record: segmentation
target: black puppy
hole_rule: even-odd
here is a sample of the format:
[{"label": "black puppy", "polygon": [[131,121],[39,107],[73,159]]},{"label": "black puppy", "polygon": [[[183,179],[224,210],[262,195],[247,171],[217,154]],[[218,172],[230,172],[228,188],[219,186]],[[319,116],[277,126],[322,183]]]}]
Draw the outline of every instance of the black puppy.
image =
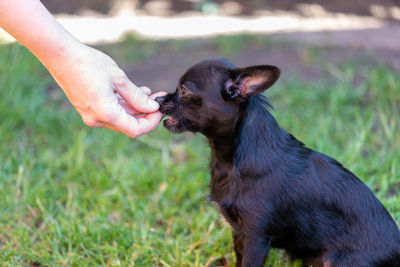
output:
[{"label": "black puppy", "polygon": [[293,258],[301,259],[304,265],[331,267],[362,266],[400,266],[400,231],[387,211],[366,185],[334,159],[305,147],[302,143],[282,129],[266,108],[270,106],[265,97],[259,94],[274,84],[281,73],[277,67],[268,65],[237,68],[225,60],[208,60],[191,67],[181,78],[176,92],[156,99],[161,105],[160,111],[171,117],[164,121],[165,128],[176,133],[186,131],[199,132],[207,137],[212,151],[210,166],[211,172],[211,197],[217,204],[221,213],[232,227],[237,266],[255,267],[263,266],[270,247],[283,248]]}]

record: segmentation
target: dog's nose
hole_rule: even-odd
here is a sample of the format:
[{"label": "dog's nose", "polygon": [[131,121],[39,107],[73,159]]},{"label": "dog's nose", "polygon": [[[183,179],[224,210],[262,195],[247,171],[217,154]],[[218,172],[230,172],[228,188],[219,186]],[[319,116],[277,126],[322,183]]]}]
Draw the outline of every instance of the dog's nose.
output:
[{"label": "dog's nose", "polygon": [[164,100],[165,100],[165,96],[158,96],[160,97],[156,97],[155,100],[157,102],[161,105]]}]

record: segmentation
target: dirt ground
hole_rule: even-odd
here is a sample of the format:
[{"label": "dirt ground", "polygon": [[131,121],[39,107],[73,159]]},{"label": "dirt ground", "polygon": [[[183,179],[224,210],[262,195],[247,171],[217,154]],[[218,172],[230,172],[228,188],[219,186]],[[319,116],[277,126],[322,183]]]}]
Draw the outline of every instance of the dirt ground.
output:
[{"label": "dirt ground", "polygon": [[[304,82],[312,82],[321,79],[338,79],[332,73],[332,69],[339,68],[347,63],[353,64],[360,67],[360,72],[369,66],[384,65],[400,71],[400,50],[365,47],[345,47],[337,45],[316,44],[288,39],[279,35],[265,37],[261,36],[252,38],[244,36],[228,37],[221,40],[217,39],[194,39],[179,43],[178,48],[174,41],[164,41],[159,44],[160,48],[144,58],[139,60],[131,60],[116,52],[120,49],[135,51],[135,46],[128,43],[121,43],[100,46],[99,48],[112,55],[126,72],[129,77],[138,85],[145,85],[156,91],[174,91],[179,77],[190,66],[202,60],[210,58],[227,58],[237,66],[245,66],[263,64],[277,65],[281,70],[281,80],[289,80],[295,77]],[[229,49],[229,53],[220,50],[223,49]],[[238,47],[229,48],[233,44]]]}]

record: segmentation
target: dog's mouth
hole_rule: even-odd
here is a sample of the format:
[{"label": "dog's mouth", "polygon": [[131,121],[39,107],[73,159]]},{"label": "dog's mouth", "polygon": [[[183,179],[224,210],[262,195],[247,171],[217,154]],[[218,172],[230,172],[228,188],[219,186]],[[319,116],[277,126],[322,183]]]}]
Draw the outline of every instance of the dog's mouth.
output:
[{"label": "dog's mouth", "polygon": [[170,131],[174,133],[179,133],[183,131],[180,121],[178,118],[172,115],[166,115],[167,118],[165,119],[163,123],[164,127],[168,129]]},{"label": "dog's mouth", "polygon": [[173,133],[181,133],[185,131],[190,131],[195,132],[199,131],[198,127],[195,127],[194,123],[180,114],[170,115],[172,114],[164,114],[166,119],[163,122],[164,127]]},{"label": "dog's mouth", "polygon": [[167,126],[167,125],[170,126],[177,126],[179,124],[179,120],[175,117],[171,115],[166,115],[167,117],[168,118],[164,120],[164,125]]}]

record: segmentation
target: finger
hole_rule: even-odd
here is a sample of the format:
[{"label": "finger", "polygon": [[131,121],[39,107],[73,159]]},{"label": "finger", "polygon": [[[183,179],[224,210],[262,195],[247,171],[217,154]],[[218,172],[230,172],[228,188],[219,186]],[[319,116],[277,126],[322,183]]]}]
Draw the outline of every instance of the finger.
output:
[{"label": "finger", "polygon": [[[117,96],[118,102],[127,113],[132,116],[133,115],[137,118],[145,117],[146,114],[144,114],[141,112],[133,108],[128,104],[126,102],[122,97],[117,94]],[[149,96],[151,99],[155,99],[157,97],[162,96],[168,94],[165,92],[158,92],[154,94]]]},{"label": "finger", "polygon": [[121,112],[116,122],[112,124],[107,124],[104,126],[115,131],[121,132],[133,138],[137,137],[141,135],[149,132],[155,129],[161,120],[163,116],[161,112],[157,112],[146,114],[143,118],[143,115],[139,115],[138,118],[131,116],[124,112]]},{"label": "finger", "polygon": [[115,89],[122,98],[133,108],[141,112],[148,113],[153,112],[158,110],[159,105],[156,101],[152,99],[147,95],[142,90],[137,87],[127,79],[118,79],[115,83]]},{"label": "finger", "polygon": [[156,93],[155,93],[151,95],[150,96],[151,99],[155,99],[156,97],[163,96],[167,95],[167,93],[163,91],[161,91]]},{"label": "finger", "polygon": [[149,96],[151,95],[151,89],[145,86],[142,86],[138,88],[140,89],[144,92],[143,93]]},{"label": "finger", "polygon": [[133,116],[137,119],[144,118],[146,118],[146,116],[147,114],[142,113],[140,114],[136,114]]},{"label": "finger", "polygon": [[137,132],[138,124],[137,119],[133,116],[128,115],[126,112],[121,112],[123,113],[119,115],[119,119],[115,122],[111,123],[105,123],[105,127],[110,129],[114,131],[121,132],[129,136],[130,137],[134,138],[140,135],[138,131]]},{"label": "finger", "polygon": [[141,113],[142,112],[138,111],[130,106],[130,105],[126,103],[126,102],[122,97],[117,94],[118,104],[130,115],[136,115]]},{"label": "finger", "polygon": [[119,102],[119,103],[123,109],[124,109],[126,113],[132,116],[140,114],[140,112],[134,109],[123,100],[122,100],[120,101]]},{"label": "finger", "polygon": [[163,114],[160,112],[153,112],[155,113],[150,113],[145,115],[144,118],[138,118],[139,127],[143,130],[143,133],[147,133],[154,130],[158,125],[163,117]]}]

